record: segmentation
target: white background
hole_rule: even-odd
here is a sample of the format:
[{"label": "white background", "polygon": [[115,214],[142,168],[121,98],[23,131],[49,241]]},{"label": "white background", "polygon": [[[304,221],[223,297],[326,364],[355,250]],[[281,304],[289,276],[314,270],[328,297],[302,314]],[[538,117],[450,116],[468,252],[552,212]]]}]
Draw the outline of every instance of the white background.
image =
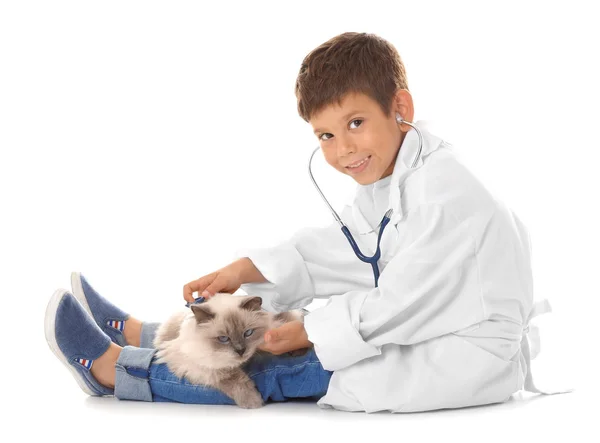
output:
[{"label": "white background", "polygon": [[[346,1],[332,2],[225,2],[221,3],[134,1],[7,1],[0,3],[0,246],[2,312],[2,432],[73,441],[186,439],[303,440],[310,438],[364,439],[390,436],[409,441],[438,438],[465,441],[522,441],[520,434],[592,441],[596,387],[597,328],[599,287],[598,143],[598,30],[594,2],[514,2]],[[293,86],[302,60],[309,50],[345,31],[373,32],[394,43],[406,66],[417,120],[429,119],[489,190],[509,205],[531,230],[536,299],[548,298],[555,312],[540,318],[543,351],[533,365],[539,386],[576,387],[575,393],[549,397],[519,394],[508,404],[415,414],[366,414],[321,410],[313,404],[273,404],[252,412],[233,407],[143,403],[86,397],[46,345],[42,325],[46,303],[56,288],[70,288],[70,271],[81,271],[98,291],[138,318],[158,321],[183,304],[182,285],[229,263],[237,248],[275,245],[302,227],[325,225],[333,219],[309,179],[306,163],[318,140],[297,113]],[[356,183],[328,168],[319,152],[314,163],[315,177],[337,209],[354,190]]]}]

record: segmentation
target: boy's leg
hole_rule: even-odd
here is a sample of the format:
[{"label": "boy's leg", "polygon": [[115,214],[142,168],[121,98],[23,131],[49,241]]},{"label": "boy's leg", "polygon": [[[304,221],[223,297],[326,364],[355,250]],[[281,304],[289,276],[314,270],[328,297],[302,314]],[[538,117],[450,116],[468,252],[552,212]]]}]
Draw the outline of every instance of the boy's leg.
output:
[{"label": "boy's leg", "polygon": [[313,398],[317,400],[325,395],[333,372],[325,370],[316,355],[314,348],[310,348],[304,355],[291,357],[288,353],[278,356],[267,353],[255,355],[244,367],[249,376],[254,382],[265,401],[269,400],[277,402],[284,401],[295,398]]},{"label": "boy's leg", "polygon": [[[160,401],[201,404],[236,404],[231,398],[214,388],[193,384],[184,379],[180,379],[170,372],[166,364],[155,363],[155,349],[141,348],[126,346],[121,352],[115,365],[116,371],[114,392],[116,397],[123,400]],[[243,368],[254,382],[264,401],[284,401],[295,398],[312,398],[317,399],[325,395],[332,373],[323,369],[315,354],[314,349],[310,349],[305,355],[293,357],[286,354],[279,356],[268,354],[256,354]]]},{"label": "boy's leg", "polygon": [[[233,400],[216,389],[192,384],[173,375],[164,364],[157,364],[154,360],[156,349],[135,347],[128,345],[121,347],[110,339],[69,291],[59,290],[54,294],[47,308],[45,323],[46,338],[54,353],[71,371],[84,391],[91,395],[114,395],[118,398],[136,400],[212,404],[234,404]],[[243,367],[256,385],[264,400],[283,401],[292,398],[321,397],[326,393],[331,373],[323,369],[312,348],[306,355],[293,357],[288,355],[257,354]],[[148,346],[152,342],[158,323],[142,323],[139,343]]]},{"label": "boy's leg", "polygon": [[[138,336],[137,344],[134,342],[131,343],[132,346],[137,346],[143,348],[155,348],[153,343],[157,330],[161,323],[159,322],[140,322],[139,334]],[[137,328],[135,332],[137,335]]]}]

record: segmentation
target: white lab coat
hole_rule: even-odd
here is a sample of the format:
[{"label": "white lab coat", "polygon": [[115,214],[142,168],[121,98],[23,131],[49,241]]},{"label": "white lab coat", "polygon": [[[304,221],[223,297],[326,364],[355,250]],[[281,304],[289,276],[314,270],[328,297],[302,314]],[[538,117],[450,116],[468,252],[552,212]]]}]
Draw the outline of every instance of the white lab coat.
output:
[{"label": "white lab coat", "polygon": [[358,235],[376,228],[388,207],[395,209],[382,237],[379,286],[375,289],[372,267],[358,259],[335,221],[325,228],[303,228],[282,244],[269,248],[237,250],[236,257],[249,257],[269,282],[242,284],[245,293],[263,297],[263,308],[277,312],[304,307],[314,299],[328,299],[328,303],[305,316],[305,329],[324,368],[333,372],[327,394],[317,402],[320,407],[351,411],[375,411],[410,412],[481,405],[506,401],[520,389],[537,392],[531,377],[530,358],[535,358],[539,349],[538,329],[529,324],[532,317],[551,310],[546,300],[533,305],[533,295],[530,238],[525,226],[511,210],[487,190],[482,184],[459,160],[449,144],[431,133],[422,122],[416,122],[424,137],[422,155],[415,169],[409,169],[418,148],[418,137],[414,128],[408,132],[399,152],[392,175],[371,185],[358,185],[353,205],[344,207],[341,216],[365,255],[374,255],[378,229],[367,235]]}]

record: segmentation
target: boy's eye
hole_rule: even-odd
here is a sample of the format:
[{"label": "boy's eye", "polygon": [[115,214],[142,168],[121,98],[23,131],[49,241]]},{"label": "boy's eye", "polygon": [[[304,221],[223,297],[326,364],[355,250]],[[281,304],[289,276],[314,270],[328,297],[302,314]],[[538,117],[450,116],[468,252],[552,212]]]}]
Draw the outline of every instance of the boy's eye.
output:
[{"label": "boy's eye", "polygon": [[355,122],[360,122],[358,126],[361,126],[359,125],[363,122],[362,121],[361,119],[357,119],[353,120],[349,123],[351,124]]},{"label": "boy's eye", "polygon": [[219,336],[218,339],[221,343],[227,343],[229,341],[229,337],[225,336]]},{"label": "boy's eye", "polygon": [[249,329],[244,332],[244,337],[246,338],[250,336],[251,336],[254,331],[254,329]]},{"label": "boy's eye", "polygon": [[[323,139],[322,137],[325,135],[332,135],[329,133],[324,133],[318,138],[321,140],[326,141],[330,139],[330,137]],[[359,126],[362,124],[362,120],[360,119],[355,119],[350,122],[350,125],[355,122],[361,122],[357,125]]]}]

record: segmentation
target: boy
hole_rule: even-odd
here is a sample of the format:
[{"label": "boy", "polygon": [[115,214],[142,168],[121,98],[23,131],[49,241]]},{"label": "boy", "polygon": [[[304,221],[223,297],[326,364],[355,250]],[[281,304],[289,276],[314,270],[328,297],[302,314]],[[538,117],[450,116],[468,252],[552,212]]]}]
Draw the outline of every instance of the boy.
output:
[{"label": "boy", "polygon": [[[249,374],[265,399],[280,400],[295,397],[320,397],[319,406],[349,411],[410,412],[502,402],[524,386],[528,391],[539,392],[533,385],[530,370],[529,321],[538,314],[549,311],[548,302],[533,305],[529,234],[519,219],[501,202],[492,196],[454,155],[449,144],[427,131],[421,122],[414,123],[423,133],[423,148],[416,167],[410,167],[420,144],[415,130],[400,121],[413,121],[414,109],[401,57],[390,43],[372,34],[347,32],[333,38],[306,55],[295,83],[299,115],[311,125],[329,165],[358,182],[354,205],[345,207],[341,216],[365,255],[373,255],[382,215],[392,207],[392,218],[381,238],[380,280],[375,288],[371,266],[358,260],[336,222],[325,228],[305,228],[277,247],[237,252],[238,259],[228,266],[184,286],[184,299],[192,303],[194,291],[208,298],[218,292],[234,292],[241,287],[246,293],[263,297],[263,308],[277,312],[304,307],[314,299],[327,298],[328,304],[309,313],[302,322],[293,322],[266,333],[263,348],[274,356],[263,367],[249,367]],[[176,380],[164,366],[153,364],[154,349],[149,349],[157,324],[143,323],[120,310],[96,293],[80,274],[73,274],[73,291],[99,325],[98,329],[69,293],[58,291],[49,306],[47,320],[48,341],[85,389],[96,395],[109,394],[136,400],[214,403],[232,402],[220,393]],[[67,321],[77,325],[79,341],[88,336],[93,345],[80,344],[65,335]],[[298,359],[283,354],[314,344],[314,349]],[[274,385],[282,387],[281,392],[268,391]],[[86,365],[72,363],[73,359],[85,360]],[[297,381],[283,384],[280,377]]]}]

